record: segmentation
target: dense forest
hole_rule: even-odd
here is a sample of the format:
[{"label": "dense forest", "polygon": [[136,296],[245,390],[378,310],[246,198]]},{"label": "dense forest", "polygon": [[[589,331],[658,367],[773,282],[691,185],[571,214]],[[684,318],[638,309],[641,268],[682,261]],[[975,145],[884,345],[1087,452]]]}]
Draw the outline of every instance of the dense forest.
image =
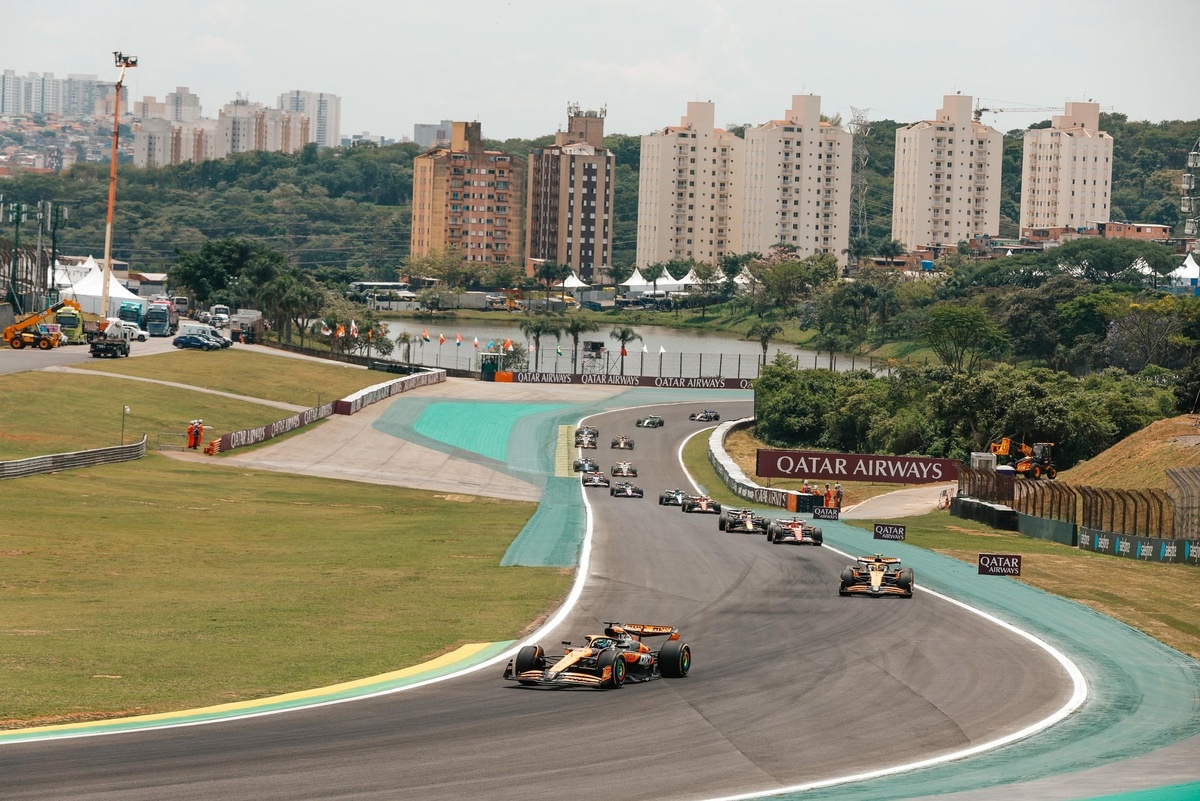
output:
[{"label": "dense forest", "polygon": [[[175,263],[177,253],[197,250],[204,242],[231,236],[251,238],[283,253],[290,261],[333,285],[360,278],[392,279],[409,251],[413,160],[420,152],[415,144],[318,150],[313,144],[296,154],[249,152],[218,160],[159,168],[120,167],[114,230],[114,257],[144,271],[165,272]],[[1179,177],[1188,153],[1200,135],[1200,122],[1131,122],[1122,114],[1103,114],[1101,127],[1114,135],[1113,218],[1182,226],[1179,210]],[[108,165],[77,164],[60,175],[20,174],[5,182],[6,198],[30,204],[49,199],[70,208],[70,220],[60,232],[62,252],[100,255],[103,251]],[[617,158],[614,264],[627,268],[635,259],[640,137],[613,133],[605,141]],[[869,239],[882,241],[890,237],[895,121],[873,121],[867,144]],[[1011,131],[1005,140],[1001,236],[1015,236],[1020,196],[1021,131]],[[553,139],[488,141],[487,146],[521,156]]]}]

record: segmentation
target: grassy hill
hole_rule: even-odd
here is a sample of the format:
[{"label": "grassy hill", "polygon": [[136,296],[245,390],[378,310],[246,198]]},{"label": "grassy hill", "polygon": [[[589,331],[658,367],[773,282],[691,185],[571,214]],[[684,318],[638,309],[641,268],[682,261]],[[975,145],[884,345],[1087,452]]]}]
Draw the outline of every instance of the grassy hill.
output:
[{"label": "grassy hill", "polygon": [[1074,485],[1135,489],[1153,488],[1168,489],[1170,485],[1165,473],[1167,468],[1200,467],[1200,415],[1184,415],[1157,421],[1128,437],[1095,457],[1060,473],[1058,479]]}]

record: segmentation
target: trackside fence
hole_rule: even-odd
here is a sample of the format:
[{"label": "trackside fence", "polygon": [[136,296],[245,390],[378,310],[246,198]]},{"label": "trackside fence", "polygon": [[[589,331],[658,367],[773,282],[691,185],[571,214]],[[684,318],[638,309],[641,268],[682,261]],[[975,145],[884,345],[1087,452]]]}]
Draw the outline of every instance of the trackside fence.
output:
[{"label": "trackside fence", "polygon": [[45,455],[18,460],[0,462],[0,479],[8,479],[121,462],[143,458],[146,452],[147,438],[144,434],[140,441],[126,445],[64,453]]},{"label": "trackside fence", "polygon": [[707,451],[708,459],[726,487],[740,497],[757,504],[784,508],[793,511],[797,511],[797,492],[763,487],[752,481],[725,451],[724,442],[733,431],[753,426],[755,418],[751,417],[722,423],[710,434]]},{"label": "trackside fence", "polygon": [[1200,563],[1200,468],[1169,469],[1166,473],[1171,485],[1167,490],[1148,488],[1138,490],[1071,485],[1064,482],[1016,479],[988,470],[964,468],[959,477],[959,497],[950,511],[957,516],[981,521],[999,528],[1012,528],[1026,535],[1054,541],[1092,551],[1150,561]]}]

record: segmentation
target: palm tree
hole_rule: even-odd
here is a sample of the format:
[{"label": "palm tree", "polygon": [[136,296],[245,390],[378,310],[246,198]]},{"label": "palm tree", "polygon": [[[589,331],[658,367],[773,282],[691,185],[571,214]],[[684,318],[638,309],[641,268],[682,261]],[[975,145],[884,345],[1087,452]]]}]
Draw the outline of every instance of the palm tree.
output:
[{"label": "palm tree", "polygon": [[861,265],[861,259],[873,256],[874,245],[868,237],[858,236],[850,239],[847,247],[842,252],[848,256],[851,263],[857,270]]},{"label": "palm tree", "polygon": [[671,275],[667,272],[665,263],[658,262],[648,265],[642,272],[643,278],[650,281],[653,286],[653,296],[656,302],[658,301],[657,290],[657,281],[665,274],[669,277]]},{"label": "palm tree", "polygon": [[543,336],[560,336],[562,331],[562,324],[560,319],[552,317],[536,316],[522,322],[519,329],[534,342],[534,372],[538,372],[540,356],[540,341]]},{"label": "palm tree", "polygon": [[758,339],[762,348],[763,356],[763,365],[766,365],[769,344],[772,339],[783,331],[781,326],[772,322],[758,322],[747,331],[747,339]]},{"label": "palm tree", "polygon": [[886,259],[889,266],[893,265],[895,259],[905,254],[905,249],[903,244],[897,240],[893,239],[881,239],[875,246],[876,253]]},{"label": "palm tree", "polygon": [[573,272],[570,266],[565,264],[560,264],[550,259],[539,262],[535,270],[535,277],[539,280],[544,282],[546,295],[546,309],[549,310],[549,297],[552,284],[564,281]]},{"label": "palm tree", "polygon": [[624,376],[624,361],[627,354],[627,350],[626,346],[630,341],[643,339],[633,329],[627,326],[614,326],[610,334],[611,338],[618,341],[621,347],[621,375]]},{"label": "palm tree", "polygon": [[599,327],[597,323],[576,313],[571,315],[567,320],[564,326],[564,332],[572,337],[572,372],[578,372],[577,365],[577,358],[580,335],[584,333],[598,331]]}]

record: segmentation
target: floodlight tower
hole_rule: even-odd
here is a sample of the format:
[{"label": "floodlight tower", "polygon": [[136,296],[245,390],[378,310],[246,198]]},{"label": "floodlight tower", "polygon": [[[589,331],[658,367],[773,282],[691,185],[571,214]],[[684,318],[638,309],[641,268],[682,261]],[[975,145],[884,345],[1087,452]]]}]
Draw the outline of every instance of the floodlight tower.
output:
[{"label": "floodlight tower", "polygon": [[1200,172],[1200,140],[1199,138],[1187,156],[1187,172],[1182,175],[1181,189],[1182,193],[1180,209],[1185,216],[1185,237],[1196,237],[1200,232],[1200,192],[1197,188],[1196,174]]},{"label": "floodlight tower", "polygon": [[126,69],[136,67],[138,63],[137,57],[126,55],[118,51],[113,51],[115,65],[120,68],[118,80],[115,87],[114,106],[114,116],[106,225],[101,314],[108,317],[109,290],[112,268],[112,231],[117,181],[117,170],[119,131],[119,123],[121,108],[121,95]]},{"label": "floodlight tower", "polygon": [[852,183],[851,237],[867,237],[869,233],[866,208],[866,194],[868,182],[865,170],[869,156],[866,141],[871,129],[868,117],[870,109],[862,109],[851,107],[852,119],[849,129],[853,136],[852,163]]}]

